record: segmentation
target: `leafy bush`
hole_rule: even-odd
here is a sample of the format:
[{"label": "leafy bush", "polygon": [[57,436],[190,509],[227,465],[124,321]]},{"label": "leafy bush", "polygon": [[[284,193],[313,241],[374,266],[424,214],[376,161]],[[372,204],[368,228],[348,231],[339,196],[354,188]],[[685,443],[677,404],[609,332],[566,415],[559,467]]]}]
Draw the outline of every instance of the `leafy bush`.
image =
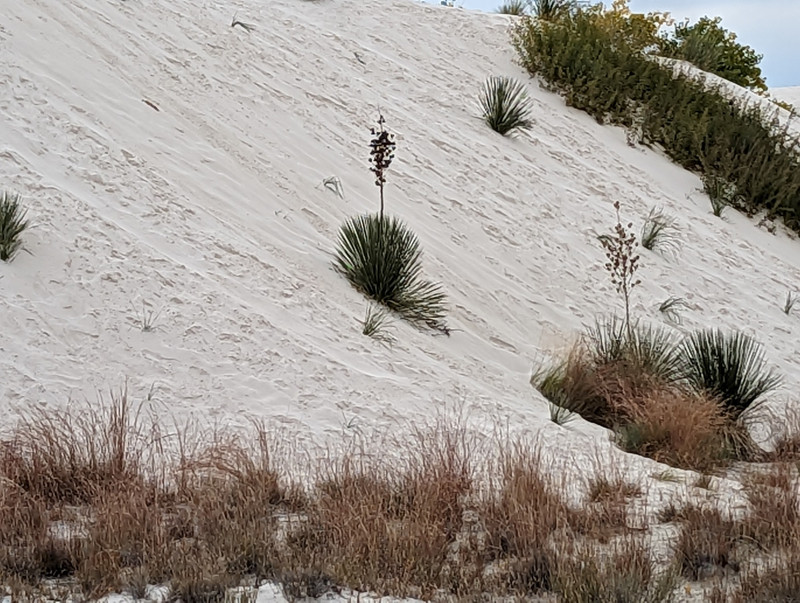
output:
[{"label": "leafy bush", "polygon": [[767,87],[758,65],[763,57],[748,46],[738,43],[736,34],[728,31],[720,26],[721,18],[702,17],[697,23],[690,25],[686,22],[676,24],[673,36],[663,38],[660,51],[666,56],[688,61],[700,69],[713,73],[743,87],[760,91],[766,91]]},{"label": "leafy bush", "polygon": [[29,222],[25,219],[28,210],[24,210],[20,204],[20,195],[3,191],[0,195],[0,260],[10,262],[16,255],[21,248],[22,243],[21,238],[22,233],[28,228]]},{"label": "leafy bush", "polygon": [[800,157],[798,137],[774,125],[773,116],[760,105],[731,101],[727,94],[647,56],[646,51],[657,46],[653,32],[661,18],[632,15],[621,9],[608,11],[598,4],[588,9],[565,13],[552,23],[524,17],[512,28],[512,39],[523,66],[531,75],[538,75],[565,97],[568,104],[585,111],[600,121],[628,126],[640,117],[643,142],[659,145],[671,159],[683,167],[719,177],[732,184],[749,212],[764,210],[772,218],[781,217],[789,227],[800,232]]},{"label": "leafy bush", "polygon": [[524,84],[509,77],[491,76],[485,83],[479,99],[483,117],[486,123],[494,130],[502,135],[506,135],[517,130],[526,130],[532,128],[532,123],[529,117],[531,109],[530,104]]},{"label": "leafy bush", "polygon": [[445,296],[439,284],[433,283],[422,278],[421,252],[417,238],[399,219],[375,214],[358,216],[347,220],[340,229],[335,259],[335,267],[345,275],[355,288],[377,302],[383,304],[413,323],[424,325],[440,330],[445,330]]},{"label": "leafy bush", "polygon": [[755,340],[741,332],[726,334],[718,330],[706,330],[691,334],[681,343],[685,378],[695,390],[716,397],[733,419],[738,419],[743,412],[757,404],[762,396],[780,385],[781,379],[771,369],[767,369],[763,350]]}]

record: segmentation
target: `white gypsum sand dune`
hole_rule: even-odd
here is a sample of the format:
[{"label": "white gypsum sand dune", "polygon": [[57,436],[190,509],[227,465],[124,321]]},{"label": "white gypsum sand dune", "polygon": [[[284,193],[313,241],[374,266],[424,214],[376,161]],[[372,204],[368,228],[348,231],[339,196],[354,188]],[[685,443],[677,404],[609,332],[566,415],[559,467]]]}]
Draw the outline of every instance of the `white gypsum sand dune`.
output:
[{"label": "white gypsum sand dune", "polygon": [[800,86],[795,86],[793,87],[786,87],[770,89],[770,93],[777,99],[795,106],[799,112],[800,110]]},{"label": "white gypsum sand dune", "polygon": [[[744,330],[765,344],[768,360],[786,376],[786,392],[798,391],[800,316],[782,313],[786,292],[800,288],[800,243],[779,231],[774,236],[733,210],[715,219],[697,178],[652,150],[627,146],[624,129],[605,127],[530,81],[535,123],[532,131],[509,140],[494,133],[478,118],[476,95],[488,74],[524,77],[506,35],[512,18],[396,1],[169,2],[19,0],[6,4],[0,31],[0,168],[2,187],[21,192],[35,226],[25,235],[26,250],[13,263],[0,265],[0,407],[5,427],[32,405],[58,409],[123,387],[169,420],[195,418],[246,427],[248,417],[264,418],[297,434],[299,447],[334,442],[356,431],[391,431],[461,406],[476,430],[505,426],[517,434],[541,434],[546,445],[565,457],[611,448],[604,429],[577,420],[565,430],[550,423],[547,402],[528,384],[533,363],[566,347],[595,316],[622,310],[620,301],[602,267],[605,258],[596,236],[614,225],[614,200],[638,230],[651,207],[660,205],[679,220],[682,248],[674,260],[642,251],[640,286],[633,292],[633,313],[644,320],[661,322],[657,306],[671,295],[687,299],[682,330],[710,326]],[[331,259],[339,225],[349,216],[378,209],[378,191],[368,170],[369,132],[381,110],[397,140],[397,156],[387,175],[387,211],[404,219],[421,239],[427,276],[442,283],[449,297],[451,337],[436,336],[396,321],[394,346],[388,348],[360,334],[367,301],[333,270]],[[342,179],[344,200],[319,184],[330,175]],[[656,463],[609,450],[649,474]],[[257,27],[252,32],[230,27],[232,16]]]}]

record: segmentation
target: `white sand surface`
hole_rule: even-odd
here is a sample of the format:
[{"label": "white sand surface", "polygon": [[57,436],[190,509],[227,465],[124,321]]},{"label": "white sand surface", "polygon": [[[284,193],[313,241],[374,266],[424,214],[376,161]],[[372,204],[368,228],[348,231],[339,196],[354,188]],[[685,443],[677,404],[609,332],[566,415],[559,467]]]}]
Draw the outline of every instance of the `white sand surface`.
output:
[{"label": "white sand surface", "polygon": [[796,86],[792,87],[783,87],[770,89],[770,93],[778,99],[793,105],[800,111],[800,86]]},{"label": "white sand surface", "polygon": [[[524,76],[506,36],[511,17],[416,4],[405,0],[277,0],[266,3],[220,0],[153,2],[142,0],[5,0],[0,23],[0,186],[21,192],[34,225],[25,238],[26,253],[0,268],[0,419],[7,428],[19,413],[37,404],[59,409],[126,386],[136,402],[150,395],[153,411],[178,420],[191,417],[245,426],[250,416],[271,420],[297,434],[298,446],[335,442],[351,430],[390,430],[460,406],[477,430],[505,424],[514,432],[542,435],[555,452],[566,455],[609,446],[604,430],[579,420],[562,428],[550,423],[547,402],[528,384],[533,363],[568,344],[597,315],[621,310],[596,235],[612,229],[615,200],[638,230],[652,206],[661,206],[678,219],[682,247],[673,260],[644,250],[632,311],[643,320],[661,322],[657,306],[671,295],[687,299],[682,330],[711,326],[745,330],[765,344],[768,360],[787,377],[784,391],[773,397],[776,405],[800,391],[800,310],[788,316],[781,311],[787,291],[800,289],[800,243],[779,231],[773,235],[733,210],[715,219],[697,178],[650,149],[628,147],[624,130],[602,125],[529,80],[536,124],[530,132],[513,139],[500,137],[478,119],[476,95],[488,74]],[[449,297],[451,337],[434,336],[397,321],[395,346],[386,347],[360,334],[366,302],[331,266],[338,226],[349,216],[378,209],[378,191],[368,170],[369,130],[381,109],[398,140],[397,156],[387,175],[387,210],[405,220],[421,239],[427,276],[441,282]],[[330,175],[342,179],[344,200],[319,185]],[[229,26],[234,15],[257,28],[251,33]],[[154,330],[142,332],[141,318],[157,312]],[[655,463],[631,456],[643,472],[654,471]]]}]

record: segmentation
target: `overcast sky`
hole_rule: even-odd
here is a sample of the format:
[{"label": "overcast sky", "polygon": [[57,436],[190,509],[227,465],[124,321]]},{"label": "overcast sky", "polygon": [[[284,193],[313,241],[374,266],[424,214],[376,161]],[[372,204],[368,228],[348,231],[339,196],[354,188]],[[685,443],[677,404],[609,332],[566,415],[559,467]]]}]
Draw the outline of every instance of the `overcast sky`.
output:
[{"label": "overcast sky", "polygon": [[[689,16],[692,22],[705,15],[722,17],[722,27],[737,33],[739,41],[753,48],[764,57],[760,65],[769,87],[800,86],[800,0],[630,0],[630,7],[634,12],[666,11],[679,21]],[[463,0],[463,7],[490,11],[494,11],[503,0]],[[455,5],[462,5],[458,0]]]}]

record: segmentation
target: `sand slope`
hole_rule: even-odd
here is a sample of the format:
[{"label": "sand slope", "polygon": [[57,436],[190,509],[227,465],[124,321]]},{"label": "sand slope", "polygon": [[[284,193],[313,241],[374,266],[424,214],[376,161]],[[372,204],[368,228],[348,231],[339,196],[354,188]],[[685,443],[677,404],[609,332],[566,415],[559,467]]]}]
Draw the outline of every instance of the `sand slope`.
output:
[{"label": "sand slope", "polygon": [[[624,130],[602,126],[531,81],[536,126],[515,140],[499,137],[477,118],[476,95],[487,74],[522,76],[505,33],[511,18],[392,0],[278,0],[267,3],[224,1],[19,0],[4,3],[0,35],[0,186],[21,192],[35,224],[25,242],[28,251],[0,269],[0,404],[4,424],[33,403],[58,407],[127,385],[136,401],[149,396],[156,412],[245,424],[248,414],[282,423],[308,443],[360,428],[388,428],[463,403],[476,423],[498,421],[526,431],[541,430],[580,449],[601,430],[578,421],[570,434],[549,423],[547,404],[528,384],[533,361],[570,340],[597,314],[621,309],[605,272],[597,234],[612,228],[614,200],[638,229],[651,206],[662,206],[679,219],[683,250],[672,260],[644,251],[634,312],[646,320],[662,321],[656,307],[669,296],[685,297],[684,327],[741,328],[766,343],[768,358],[787,375],[786,392],[798,392],[800,309],[788,317],[781,310],[787,291],[800,289],[800,242],[770,233],[732,211],[722,221],[712,216],[698,179],[653,151],[627,146]],[[367,304],[330,266],[338,226],[348,215],[377,209],[378,191],[367,168],[369,132],[380,108],[398,139],[397,157],[388,174],[387,207],[420,235],[428,276],[442,282],[450,298],[452,337],[433,336],[398,322],[392,349],[361,336],[359,323]],[[319,185],[334,174],[344,183],[344,200]],[[154,331],[142,332],[142,313],[157,312]],[[258,27],[251,33],[229,26],[233,15]]]}]

